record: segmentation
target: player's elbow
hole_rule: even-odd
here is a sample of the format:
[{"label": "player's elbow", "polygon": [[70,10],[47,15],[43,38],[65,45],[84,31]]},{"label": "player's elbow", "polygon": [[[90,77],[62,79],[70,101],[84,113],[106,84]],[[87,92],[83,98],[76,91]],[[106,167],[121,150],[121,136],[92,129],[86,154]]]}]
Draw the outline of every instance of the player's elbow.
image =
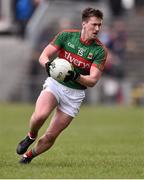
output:
[{"label": "player's elbow", "polygon": [[92,83],[88,85],[90,86],[88,87],[92,87],[91,88],[95,86],[96,83]]},{"label": "player's elbow", "polygon": [[94,87],[96,85],[97,81],[95,80],[91,80],[88,85],[88,87]]},{"label": "player's elbow", "polygon": [[42,60],[41,55],[38,60],[40,64],[42,64]]},{"label": "player's elbow", "polygon": [[45,66],[46,62],[47,64],[48,58],[45,54],[42,53],[39,58],[39,63],[43,66]]},{"label": "player's elbow", "polygon": [[39,58],[39,63],[41,63],[43,58],[42,59],[43,55],[41,54]]},{"label": "player's elbow", "polygon": [[89,84],[88,88],[89,87],[92,88],[93,86],[94,88],[95,84]]}]

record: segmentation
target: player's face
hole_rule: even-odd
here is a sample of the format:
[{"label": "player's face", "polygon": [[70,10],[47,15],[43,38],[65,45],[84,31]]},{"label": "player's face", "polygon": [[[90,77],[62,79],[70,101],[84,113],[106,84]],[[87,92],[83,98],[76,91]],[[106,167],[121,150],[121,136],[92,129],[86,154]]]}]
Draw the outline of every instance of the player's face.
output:
[{"label": "player's face", "polygon": [[87,39],[92,39],[96,38],[97,35],[101,28],[102,23],[102,19],[100,18],[94,17],[90,17],[88,21],[84,21],[82,24],[82,29],[83,27],[84,34]]}]

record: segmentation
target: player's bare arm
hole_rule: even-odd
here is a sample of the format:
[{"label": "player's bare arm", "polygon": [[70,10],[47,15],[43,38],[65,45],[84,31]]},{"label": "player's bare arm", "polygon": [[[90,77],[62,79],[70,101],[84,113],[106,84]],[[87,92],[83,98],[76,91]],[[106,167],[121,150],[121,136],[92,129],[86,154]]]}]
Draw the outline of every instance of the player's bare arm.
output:
[{"label": "player's bare arm", "polygon": [[89,87],[91,87],[95,86],[95,85],[98,81],[100,78],[102,74],[102,72],[97,68],[93,66],[92,66],[90,70],[90,75],[80,75],[80,76],[77,81],[82,85]]},{"label": "player's bare arm", "polygon": [[45,67],[45,64],[49,61],[49,57],[50,58],[59,51],[58,50],[58,49],[52,45],[50,44],[46,46],[46,47],[41,54],[39,60],[40,64],[44,67]]}]

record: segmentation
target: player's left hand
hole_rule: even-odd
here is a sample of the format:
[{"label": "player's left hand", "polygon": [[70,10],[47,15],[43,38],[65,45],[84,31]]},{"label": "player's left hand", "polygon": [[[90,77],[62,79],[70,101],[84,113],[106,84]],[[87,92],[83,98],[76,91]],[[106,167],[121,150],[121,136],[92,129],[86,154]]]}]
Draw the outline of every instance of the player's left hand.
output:
[{"label": "player's left hand", "polygon": [[45,65],[46,71],[49,77],[51,76],[50,73],[50,71],[51,61],[48,61]]},{"label": "player's left hand", "polygon": [[80,76],[80,75],[77,71],[73,70],[75,71],[68,71],[68,75],[65,77],[64,82],[67,82],[71,80],[77,80]]}]

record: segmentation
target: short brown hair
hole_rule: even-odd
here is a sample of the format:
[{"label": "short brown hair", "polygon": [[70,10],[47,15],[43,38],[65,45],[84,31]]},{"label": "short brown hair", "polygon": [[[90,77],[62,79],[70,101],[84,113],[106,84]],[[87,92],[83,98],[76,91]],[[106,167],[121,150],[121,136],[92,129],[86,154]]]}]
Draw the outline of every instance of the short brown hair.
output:
[{"label": "short brown hair", "polygon": [[103,19],[103,14],[100,10],[92,8],[89,7],[89,8],[84,9],[82,13],[82,21],[86,21],[91,17],[95,17]]}]

